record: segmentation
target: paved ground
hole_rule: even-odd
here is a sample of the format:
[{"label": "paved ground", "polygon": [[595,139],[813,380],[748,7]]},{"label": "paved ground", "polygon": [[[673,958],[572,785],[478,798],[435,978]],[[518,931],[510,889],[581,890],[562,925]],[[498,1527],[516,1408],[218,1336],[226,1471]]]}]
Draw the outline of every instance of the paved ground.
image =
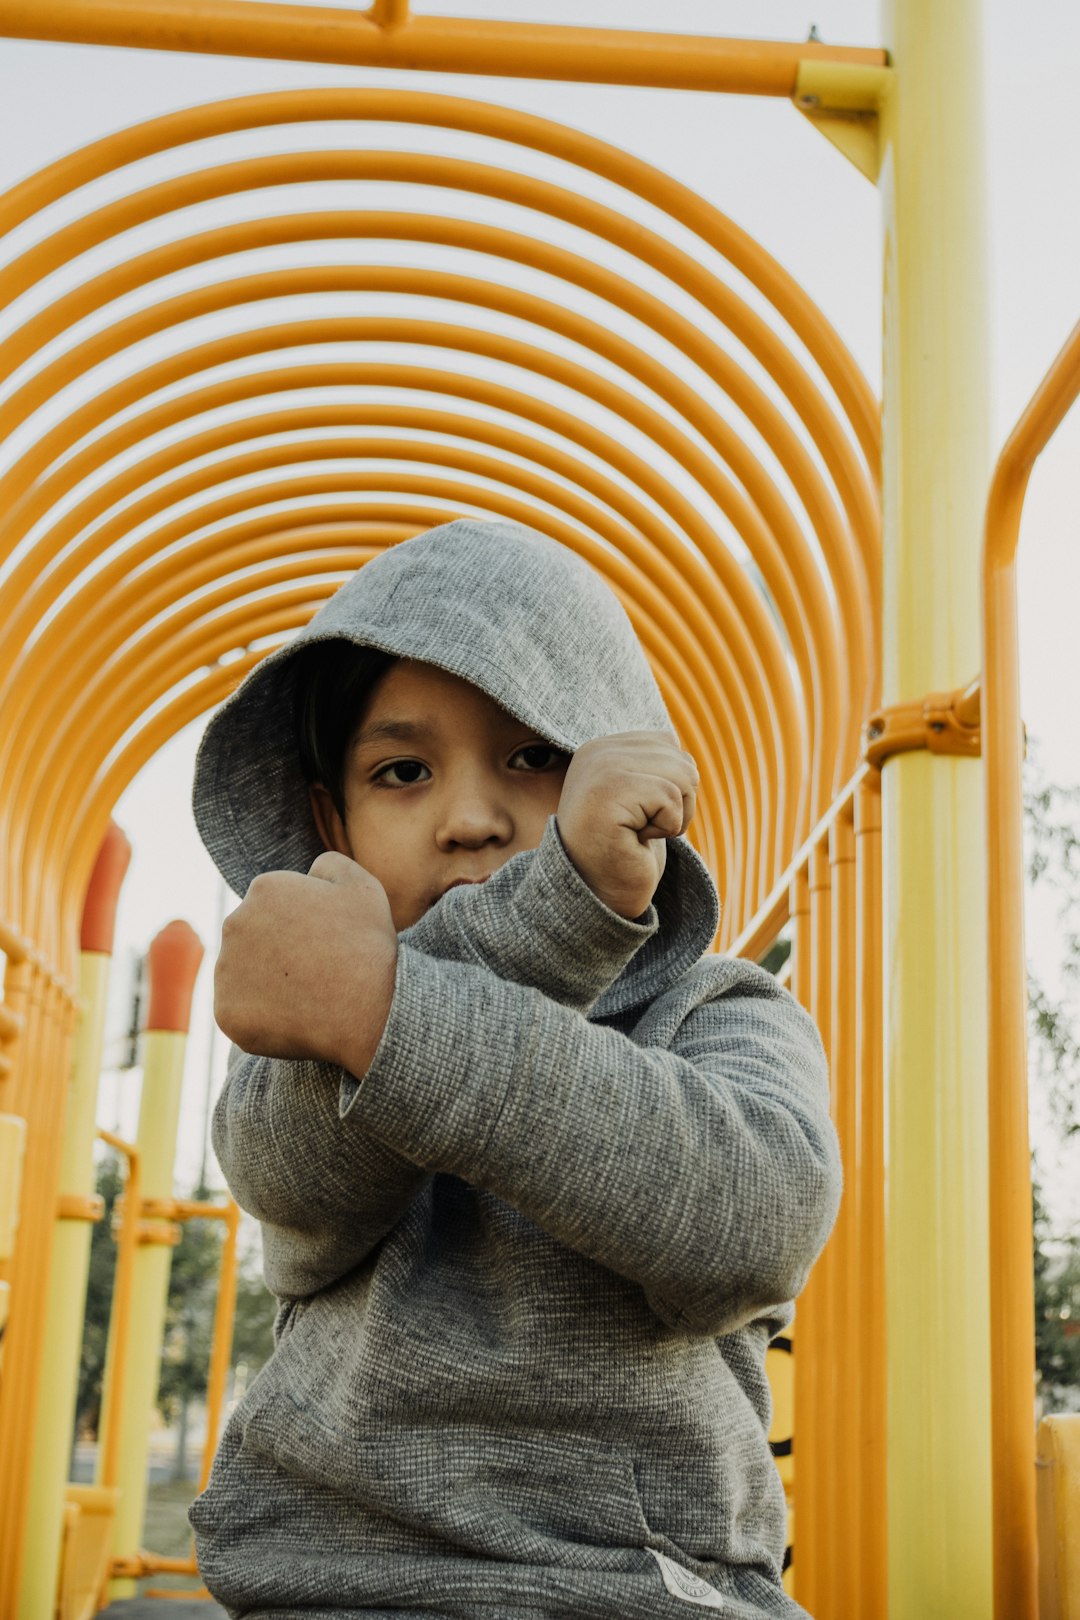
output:
[{"label": "paved ground", "polygon": [[99,1613],[97,1620],[225,1620],[225,1611],[213,1602],[200,1600],[136,1598],[115,1602]]}]

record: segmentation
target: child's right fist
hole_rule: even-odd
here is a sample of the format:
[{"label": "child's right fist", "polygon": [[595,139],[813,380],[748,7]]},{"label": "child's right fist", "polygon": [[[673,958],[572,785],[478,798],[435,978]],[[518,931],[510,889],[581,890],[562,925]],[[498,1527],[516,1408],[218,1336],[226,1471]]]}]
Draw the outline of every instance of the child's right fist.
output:
[{"label": "child's right fist", "polygon": [[670,733],[659,731],[618,733],[587,742],[575,752],[566,773],[557,811],[557,825],[566,851],[581,876],[608,907],[629,920],[640,916],[649,906],[666,864],[666,839],[684,833],[694,813],[699,776],[695,762]]}]

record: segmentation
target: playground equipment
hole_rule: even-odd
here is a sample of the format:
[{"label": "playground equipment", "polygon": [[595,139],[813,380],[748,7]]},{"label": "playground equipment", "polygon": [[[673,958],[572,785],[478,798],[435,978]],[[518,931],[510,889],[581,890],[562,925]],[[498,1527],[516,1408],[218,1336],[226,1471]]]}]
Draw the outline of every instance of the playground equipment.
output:
[{"label": "playground equipment", "polygon": [[[694,836],[726,899],[718,948],[759,958],[787,931],[792,989],[815,1015],[829,1052],[847,1190],[839,1225],[797,1308],[792,1587],[818,1620],[1035,1619],[1038,1599],[1018,713],[1014,567],[1020,507],[1030,467],[1080,388],[1080,331],[1073,336],[989,476],[975,1],[892,0],[881,52],[411,17],[403,0],[378,0],[368,13],[228,0],[0,3],[0,32],[25,37],[758,94],[791,100],[882,190],[886,227],[884,417],[842,343],[789,274],[732,222],[678,182],[605,143],[508,107],[407,90],[304,90],[194,107],[109,136],[36,174],[0,199],[0,222],[25,238],[0,274],[5,308],[38,286],[45,294],[0,344],[1,422],[14,450],[0,484],[0,827],[0,947],[6,956],[0,1044],[1,1152],[24,1153],[17,1236],[7,1239],[10,1318],[0,1397],[0,1614],[39,1620],[28,1599],[58,1541],[26,1514],[46,1323],[82,899],[117,794],[171,734],[214,704],[376,549],[467,511],[524,520],[570,544],[605,574],[632,616],[704,784]],[[1057,1507],[1075,1486],[1075,1450],[1057,1425],[1044,1438],[1057,1470],[1041,1569],[1061,1614],[1077,1614]],[[332,181],[357,187],[350,207],[258,215],[248,204],[263,189]],[[365,206],[370,185],[404,185],[451,199],[447,212]],[[334,124],[335,145],[278,152],[272,134]],[[236,216],[191,232],[183,210],[227,198]],[[223,312],[228,330],[184,340],[182,323]],[[408,125],[411,150],[389,150],[368,133]],[[174,154],[169,176],[146,183],[140,162]],[[257,130],[267,149],[237,158],[234,142]]]}]

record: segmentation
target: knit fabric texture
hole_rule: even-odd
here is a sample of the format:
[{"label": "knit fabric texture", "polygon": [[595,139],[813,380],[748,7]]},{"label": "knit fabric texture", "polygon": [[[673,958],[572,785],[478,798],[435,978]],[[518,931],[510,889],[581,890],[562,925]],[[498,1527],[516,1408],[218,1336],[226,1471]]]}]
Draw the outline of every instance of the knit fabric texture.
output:
[{"label": "knit fabric texture", "polygon": [[[454,888],[401,936],[391,1014],[367,1074],[234,1052],[214,1117],[214,1146],[234,1196],[261,1222],[266,1282],[280,1299],[275,1352],[230,1417],[207,1488],[190,1510],[201,1573],[233,1617],[443,1617],[447,1620],[678,1620],[696,1606],[740,1619],[804,1614],[781,1589],[785,1501],[767,1441],[771,1405],[763,1361],[834,1222],[841,1180],[822,1040],[804,1009],[760,967],[707,953],[719,919],[716,887],[686,839],[670,840],[668,864],[649,912],[630,922],[606,908],[573,867],[552,816],[537,849],[514,855],[483,885]],[[211,722],[197,760],[194,807],[202,838],[227,879],[241,894],[258,871],[307,868],[320,850],[292,734],[289,659],[309,640],[341,638],[435,664],[472,682],[538,734],[569,750],[611,732],[672,727],[627,615],[597,575],[561,546],[517,526],[464,521],[395,546],[351,578],[290,645],[259,666]]]}]

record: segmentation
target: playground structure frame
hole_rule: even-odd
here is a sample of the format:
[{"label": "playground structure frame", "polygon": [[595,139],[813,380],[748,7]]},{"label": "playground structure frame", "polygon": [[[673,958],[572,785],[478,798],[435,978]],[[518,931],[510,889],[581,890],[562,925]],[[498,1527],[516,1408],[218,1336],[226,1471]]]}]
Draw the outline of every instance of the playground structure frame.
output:
[{"label": "playground structure frame", "polygon": [[[769,583],[797,656],[799,687],[786,679],[770,628],[722,555],[666,491],[650,490],[695,538],[724,590],[700,567],[687,583],[648,508],[621,497],[595,475],[572,470],[586,497],[564,503],[563,539],[580,546],[574,523],[600,534],[590,554],[625,594],[679,724],[717,784],[698,835],[717,876],[741,885],[721,947],[758,958],[787,923],[793,928],[792,986],[829,1036],[850,1205],[800,1307],[796,1359],[797,1433],[808,1463],[795,1471],[798,1594],[827,1620],[874,1613],[909,1620],[931,1612],[1035,1620],[1037,1604],[1020,789],[1022,750],[1015,626],[1015,559],[1023,496],[1032,465],[1080,389],[1080,333],[1073,334],[988,476],[976,4],[896,0],[887,8],[888,51],[416,17],[401,0],[378,0],[368,12],[223,0],[0,1],[0,32],[11,37],[785,97],[882,188],[886,238],[884,442],[866,386],[797,287],[733,230],[724,245],[758,279],[826,375],[851,428],[844,439],[804,378],[741,311],[724,311],[787,383],[841,496],[830,506],[782,422],[731,372],[721,378],[777,445],[813,514],[840,601],[838,630],[792,535],[787,564],[775,546]],[[57,818],[57,783],[24,762],[0,805],[25,826],[33,809],[53,830],[34,863],[12,867],[0,897],[0,945],[8,962],[0,1018],[0,1082],[60,1073],[77,1006],[69,923],[119,789],[172,731],[225,694],[266,649],[223,656],[288,631],[326,594],[271,560],[259,523],[212,492],[221,470],[194,474],[185,490],[212,493],[199,521],[234,523],[184,554],[200,603],[137,642],[94,693],[91,641],[82,658],[100,733],[118,742],[169,661],[207,672],[156,714],[102,776],[100,736],[68,763],[90,810],[80,839]],[[648,364],[576,316],[474,281],[276,271],[181,298],[109,330],[114,351],[203,309],[345,285],[402,294],[439,291],[562,331],[631,372]],[[427,474],[396,479],[407,502],[327,507],[327,525],[275,526],[309,555],[309,572],[353,567],[469,493]],[[92,401],[6,484],[23,534],[78,477],[80,453],[95,465],[147,427],[145,415],[75,450],[110,402]],[[25,653],[15,633],[0,654],[24,726],[57,725],[65,696],[41,691],[65,625]],[[71,157],[0,201],[10,226],[104,164],[127,162],[142,134],[132,130]],[[254,164],[121,204],[52,241],[58,263],[142,210],[178,207],[194,187],[260,185]],[[0,1439],[26,1434],[34,1405],[32,1307],[14,1332],[0,1405]],[[587,267],[491,228],[442,222],[443,237],[590,284]],[[229,248],[228,227],[155,251],[112,275],[101,297]],[[491,450],[520,453],[567,478],[567,457],[473,422],[478,446],[449,458],[468,477],[494,477]],[[503,192],[522,205],[573,217],[571,194],[460,164],[444,183]],[[93,306],[94,283],[81,286],[5,352],[9,370]],[[257,614],[230,584],[211,594],[225,533],[233,560],[258,557],[271,598]],[[141,606],[116,569],[82,591],[78,611],[137,625]],[[866,1369],[847,1416],[836,1365],[805,1353],[846,1334]],[[781,534],[784,519],[722,425],[699,417]],[[273,429],[260,417],[217,432],[212,448],[241,446],[234,472],[281,464],[241,445]],[[842,1457],[869,1447],[866,1514],[857,1480],[823,1461],[826,1428],[840,1424]],[[32,629],[41,542],[15,573],[16,631]],[[519,473],[518,489],[488,507],[528,521],[529,502],[552,500],[545,474]],[[0,1471],[0,1519],[18,1565],[20,1472]],[[707,368],[722,363],[639,298],[633,307]],[[370,454],[408,458],[408,407],[370,418],[396,434]],[[38,1150],[23,1187],[24,1209],[45,1208],[53,1170]],[[478,336],[409,322],[396,335],[476,351]],[[14,426],[52,386],[48,367],[5,403]],[[492,108],[490,128],[528,145],[542,121]],[[15,1262],[48,1257],[48,1227],[25,1217]],[[494,338],[491,352],[537,371],[569,364]],[[191,353],[144,375],[131,399],[199,367]],[[95,514],[90,503],[60,521],[50,539],[54,558]],[[61,1087],[26,1111],[34,1135],[62,1116]],[[198,110],[156,122],[162,141],[196,139]],[[383,92],[422,121],[438,122],[440,98]],[[750,530],[755,516],[701,463],[699,476]],[[164,451],[110,491],[116,499],[169,469]],[[838,1555],[836,1521],[865,1525],[848,1569]],[[33,258],[13,267],[9,295],[51,266]],[[587,167],[599,145],[565,131],[565,151]],[[185,532],[174,523],[142,542],[145,561]],[[313,337],[299,324],[259,331],[284,347]],[[855,982],[882,1018],[856,1022],[850,1005]],[[341,426],[325,408],[291,420],[320,431]],[[652,368],[648,383],[687,413],[676,386]],[[632,296],[600,271],[591,282],[615,303]],[[328,223],[292,215],[299,237],[318,239]],[[318,487],[309,476],[278,496],[303,502]],[[953,452],[943,472],[934,451],[948,423]],[[322,441],[325,457],[355,455],[354,441]],[[619,400],[661,442],[664,423]],[[948,555],[951,593],[927,588]],[[594,437],[596,456],[618,465],[619,447]],[[394,164],[379,153],[364,172],[392,177]],[[163,604],[178,587],[167,568],[156,579]],[[69,379],[80,360],[69,350],[54,373]],[[858,1278],[865,1320],[843,1295]],[[986,983],[970,986],[971,961],[986,960]],[[888,1116],[888,1193],[879,1171]],[[603,158],[627,185],[634,165]],[[398,226],[434,240],[434,222]],[[665,273],[695,279],[669,255]],[[622,575],[602,545],[630,560]],[[185,442],[187,460],[212,445]]]}]

